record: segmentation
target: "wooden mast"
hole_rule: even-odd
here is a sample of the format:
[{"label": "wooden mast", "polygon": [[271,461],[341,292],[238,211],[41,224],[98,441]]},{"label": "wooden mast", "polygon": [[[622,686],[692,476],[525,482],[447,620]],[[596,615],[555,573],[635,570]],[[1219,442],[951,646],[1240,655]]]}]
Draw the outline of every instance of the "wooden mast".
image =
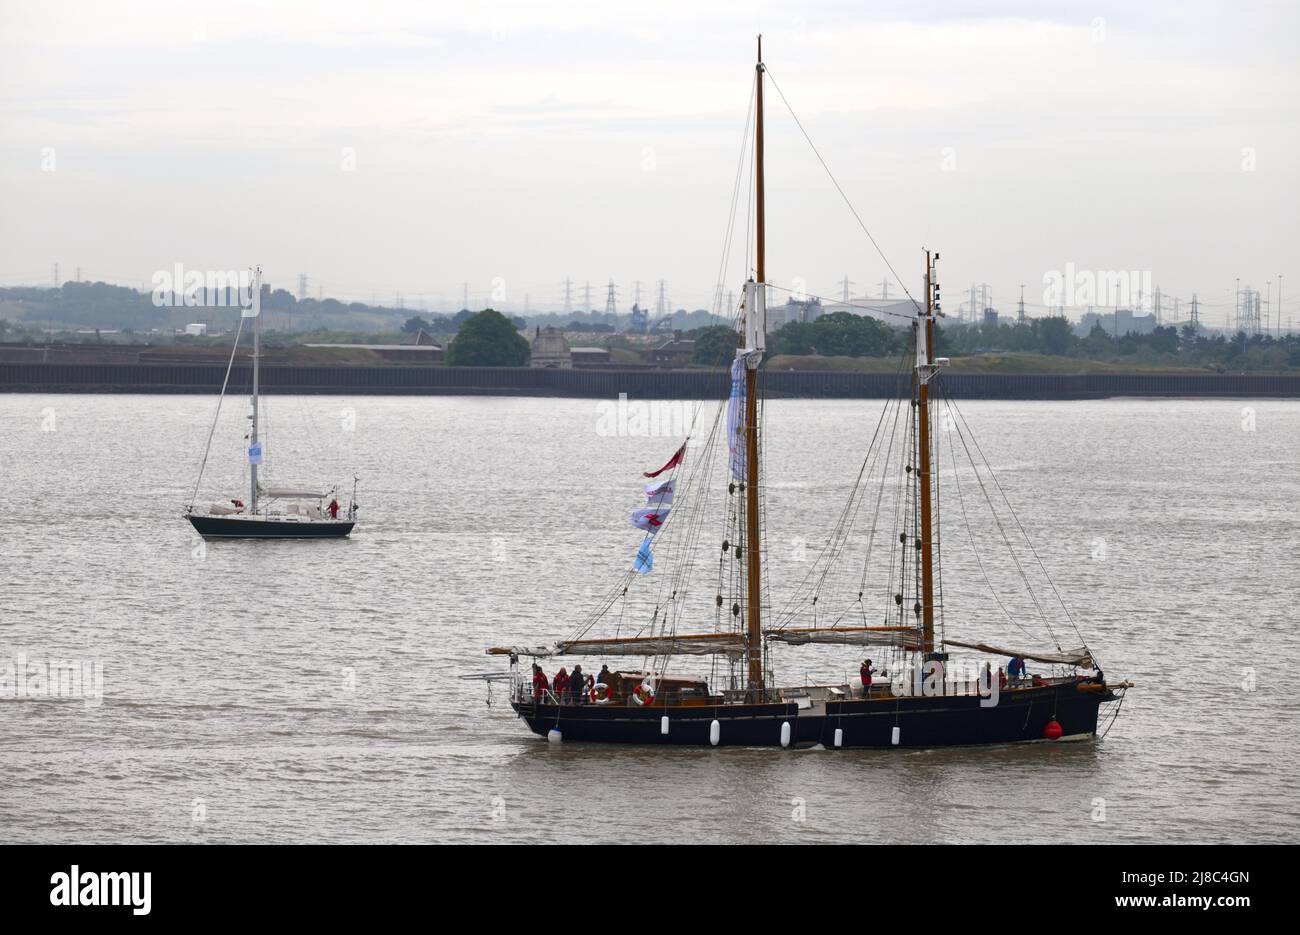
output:
[{"label": "wooden mast", "polygon": [[[764,685],[761,609],[761,528],[759,486],[759,442],[757,370],[760,361],[747,359],[745,370],[745,419],[746,469],[745,502],[747,564],[747,627],[748,691],[761,695]],[[758,325],[757,332],[765,331],[765,219],[764,184],[763,69],[760,35],[756,68],[756,117],[755,156],[756,191],[756,282],[745,314]],[[754,341],[755,328],[753,323],[745,332],[751,336],[747,350],[760,355],[764,336],[760,332]]]},{"label": "wooden mast", "polygon": [[919,432],[920,546],[922,583],[922,651],[927,654],[934,652],[934,600],[931,477],[929,400],[928,382],[934,371],[933,344],[932,261],[930,252],[926,250],[926,267],[925,278],[926,300],[924,318],[918,323],[917,344],[917,409]]}]

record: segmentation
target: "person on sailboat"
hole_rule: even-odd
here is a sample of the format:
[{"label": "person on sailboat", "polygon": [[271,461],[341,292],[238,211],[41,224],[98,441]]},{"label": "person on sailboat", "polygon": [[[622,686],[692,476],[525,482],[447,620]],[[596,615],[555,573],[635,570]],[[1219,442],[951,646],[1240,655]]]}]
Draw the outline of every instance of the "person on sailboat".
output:
[{"label": "person on sailboat", "polygon": [[862,664],[860,668],[860,676],[862,684],[863,694],[864,701],[869,696],[873,673],[872,663],[872,659],[867,659]]},{"label": "person on sailboat", "polygon": [[559,704],[567,704],[569,696],[569,687],[570,679],[565,667],[561,667],[555,676],[553,685],[555,694]]},{"label": "person on sailboat", "polygon": [[327,508],[332,519],[337,520],[340,507],[340,505],[336,498],[331,500]]},{"label": "person on sailboat", "polygon": [[533,663],[533,695],[535,701],[540,702],[543,698],[545,693],[550,687],[547,677],[541,667],[537,663]]},{"label": "person on sailboat", "polygon": [[570,676],[570,692],[573,704],[582,704],[585,700],[586,693],[589,689],[587,684],[588,678],[582,671],[581,665],[577,664]]},{"label": "person on sailboat", "polygon": [[1007,672],[1008,678],[1014,681],[1025,677],[1025,666],[1024,662],[1019,655],[1013,655],[1010,659],[1007,666]]}]

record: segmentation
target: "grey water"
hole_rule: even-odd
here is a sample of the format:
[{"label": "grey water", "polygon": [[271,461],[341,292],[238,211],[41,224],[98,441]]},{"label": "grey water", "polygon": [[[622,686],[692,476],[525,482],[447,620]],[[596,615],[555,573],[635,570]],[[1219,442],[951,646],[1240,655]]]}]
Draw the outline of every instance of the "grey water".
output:
[{"label": "grey water", "polygon": [[[680,424],[625,423],[600,401],[508,398],[268,397],[267,467],[277,483],[359,482],[360,523],[349,541],[200,543],[184,519],[216,402],[199,396],[0,395],[0,835],[9,842],[552,842],[604,839],[638,842],[1295,842],[1300,835],[1296,669],[1300,654],[1295,596],[1300,576],[1300,405],[1288,401],[1120,400],[1077,402],[965,402],[960,408],[1078,627],[1112,679],[1137,683],[1100,742],[893,752],[549,745],[513,717],[500,687],[459,677],[506,668],[484,648],[565,638],[630,563],[641,536],[626,522],[644,479],[678,447]],[[823,551],[879,415],[882,402],[787,400],[766,403],[765,461],[769,582],[777,608]],[[973,557],[978,548],[995,585],[1017,577],[1013,563],[992,557],[998,534],[961,511],[947,468],[972,502],[980,491],[941,438],[940,476],[945,537],[945,632],[987,640],[1024,638],[1009,616],[1035,618],[1040,608],[1022,601],[1000,613]],[[243,496],[243,399],[226,400],[197,503]],[[101,689],[70,698],[17,690],[16,659],[71,662],[99,673]],[[786,649],[775,660],[783,681],[841,677],[859,662],[858,649]],[[711,604],[717,545],[706,535],[700,598]],[[1064,645],[1075,641],[1068,619],[1052,605],[1042,611]]]}]

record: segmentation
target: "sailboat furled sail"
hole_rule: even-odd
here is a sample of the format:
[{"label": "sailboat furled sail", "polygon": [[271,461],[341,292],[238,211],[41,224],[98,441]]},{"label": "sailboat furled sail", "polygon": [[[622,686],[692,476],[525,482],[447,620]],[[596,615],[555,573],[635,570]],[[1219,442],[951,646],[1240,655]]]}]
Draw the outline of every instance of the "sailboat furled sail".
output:
[{"label": "sailboat furled sail", "polygon": [[[668,744],[858,747],[933,746],[1096,738],[1100,706],[1121,699],[1130,682],[1108,683],[1082,638],[1066,650],[1056,632],[1063,622],[1079,633],[1062,600],[1060,613],[1031,588],[1030,608],[1044,626],[1051,648],[1006,649],[1011,640],[949,639],[945,631],[939,519],[940,441],[932,430],[935,403],[946,406],[944,440],[952,453],[959,438],[991,510],[996,487],[959,411],[943,388],[935,345],[941,307],[936,254],[925,253],[924,301],[912,300],[909,396],[886,400],[851,493],[825,543],[781,612],[773,616],[765,566],[761,369],[766,350],[768,289],[766,245],[764,87],[767,74],[760,37],[753,89],[753,260],[735,316],[737,342],[728,397],[718,402],[710,431],[691,439],[692,463],[684,466],[686,443],[657,471],[645,472],[647,505],[633,512],[632,524],[645,533],[634,562],[569,636],[541,645],[497,646],[487,652],[511,658],[512,706],[536,734],[568,740]],[[827,662],[838,647],[869,648],[881,658],[851,662],[857,677],[784,687],[776,682],[770,652],[793,647]],[[551,686],[535,661],[531,675],[518,670],[519,658],[542,660],[562,654],[636,660],[636,669],[601,669],[601,683]],[[972,529],[960,472],[953,470],[951,482],[993,605],[1028,638],[1032,621],[989,574]],[[1006,523],[995,527],[1013,550],[1014,565],[1030,588],[1025,546],[1009,542]],[[1010,658],[1004,671],[988,658],[955,659],[951,649]],[[715,540],[703,531],[713,513],[722,513],[722,534]],[[695,569],[712,565],[713,585],[702,594]],[[883,590],[881,610],[868,612],[876,588]],[[1053,667],[1030,674],[1027,661]],[[656,566],[652,546],[666,561]]]},{"label": "sailboat furled sail", "polygon": [[[348,507],[341,511],[338,487],[298,486],[263,486],[260,473],[266,462],[261,433],[261,355],[260,348],[262,271],[259,265],[253,270],[251,296],[242,309],[225,376],[192,495],[184,514],[197,533],[206,538],[339,538],[349,536],[356,523],[356,477]],[[249,323],[252,339],[249,428],[244,454],[249,480],[247,499],[231,498],[228,504],[212,504],[205,513],[196,511],[195,505],[215,430],[229,383],[245,322]]]}]

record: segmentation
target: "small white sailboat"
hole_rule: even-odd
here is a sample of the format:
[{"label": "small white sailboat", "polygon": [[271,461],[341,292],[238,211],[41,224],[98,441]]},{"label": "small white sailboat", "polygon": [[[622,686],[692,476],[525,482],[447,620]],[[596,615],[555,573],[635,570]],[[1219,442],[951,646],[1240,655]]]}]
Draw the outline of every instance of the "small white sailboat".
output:
[{"label": "small white sailboat", "polygon": [[[243,310],[206,448],[191,498],[184,515],[198,533],[205,538],[337,538],[349,536],[356,523],[356,477],[347,509],[341,510],[337,487],[262,487],[258,471],[263,461],[263,449],[259,434],[260,404],[260,344],[261,266],[253,271],[251,301]],[[195,502],[236,354],[245,320],[251,321],[252,341],[252,378],[250,427],[246,450],[250,481],[248,499],[230,498],[229,505],[213,502],[205,512],[195,510]]]}]

